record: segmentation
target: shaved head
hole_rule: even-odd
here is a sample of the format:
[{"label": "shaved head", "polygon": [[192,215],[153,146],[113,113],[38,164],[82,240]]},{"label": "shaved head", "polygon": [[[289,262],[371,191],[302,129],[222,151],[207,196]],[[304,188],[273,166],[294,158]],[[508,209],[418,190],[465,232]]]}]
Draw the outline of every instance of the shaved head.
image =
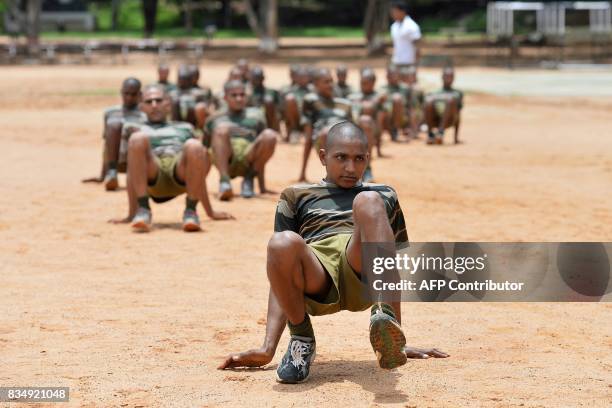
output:
[{"label": "shaved head", "polygon": [[234,79],[227,81],[224,85],[224,92],[228,92],[233,89],[237,88],[241,88],[244,89],[245,87],[244,83],[242,81],[235,79]]},{"label": "shaved head", "polygon": [[331,76],[331,73],[329,69],[327,68],[316,68],[313,74],[313,79],[316,81],[324,77]]},{"label": "shaved head", "polygon": [[335,145],[344,141],[355,140],[359,141],[367,152],[368,146],[368,140],[361,128],[349,121],[343,121],[333,125],[329,130],[325,142],[325,150],[328,151]]},{"label": "shaved head", "polygon": [[139,91],[140,91],[141,87],[141,81],[136,78],[132,77],[128,77],[123,81],[122,85],[122,89],[126,89],[133,88]]},{"label": "shaved head", "polygon": [[362,69],[360,74],[362,79],[367,79],[372,80],[376,79],[376,75],[373,69],[368,67]]}]

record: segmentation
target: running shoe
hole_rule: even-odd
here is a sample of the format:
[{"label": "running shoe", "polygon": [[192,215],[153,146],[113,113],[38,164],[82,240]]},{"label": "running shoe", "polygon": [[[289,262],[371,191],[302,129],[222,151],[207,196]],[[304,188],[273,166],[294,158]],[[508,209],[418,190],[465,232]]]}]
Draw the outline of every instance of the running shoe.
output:
[{"label": "running shoe", "polygon": [[108,169],[105,176],[104,180],[104,184],[106,191],[113,191],[117,190],[119,185],[118,182],[118,177],[117,170],[115,169]]},{"label": "running shoe", "polygon": [[131,224],[133,231],[138,232],[149,232],[151,228],[152,224],[152,214],[150,210],[145,208],[138,208],[134,217]]},{"label": "running shoe", "polygon": [[291,336],[288,348],[277,369],[277,381],[282,383],[295,384],[306,381],[309,375],[310,366],[315,359],[316,349],[316,344],[313,338],[297,336]]},{"label": "running shoe", "polygon": [[377,358],[380,367],[384,369],[392,369],[403,365],[407,362],[407,357],[404,350],[406,342],[405,336],[390,307],[378,304],[372,307],[372,313],[370,319],[370,341]]},{"label": "running shoe", "polygon": [[183,215],[183,230],[186,232],[196,232],[201,230],[199,217],[195,211],[186,209]]},{"label": "running shoe", "polygon": [[232,187],[230,182],[226,180],[222,180],[220,181],[219,192],[219,199],[222,201],[229,201],[233,198],[233,194]]},{"label": "running shoe", "polygon": [[255,196],[254,187],[254,178],[252,177],[245,176],[243,179],[241,186],[241,196],[244,198],[251,198]]}]

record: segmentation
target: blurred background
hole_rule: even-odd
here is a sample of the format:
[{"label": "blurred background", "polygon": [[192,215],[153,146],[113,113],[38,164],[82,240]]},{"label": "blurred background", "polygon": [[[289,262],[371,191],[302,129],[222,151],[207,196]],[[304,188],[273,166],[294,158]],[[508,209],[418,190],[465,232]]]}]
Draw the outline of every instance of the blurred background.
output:
[{"label": "blurred background", "polygon": [[[0,5],[0,63],[11,63],[40,61],[49,63],[79,61],[61,56],[72,55],[88,60],[108,54],[122,54],[124,63],[131,52],[156,52],[162,55],[174,52],[191,52],[196,59],[206,51],[239,49],[245,52],[283,59],[317,58],[303,49],[321,49],[337,53],[339,59],[355,59],[388,55],[390,51],[389,26],[389,0],[202,0],[4,0]],[[419,24],[424,35],[422,64],[426,66],[442,65],[450,60],[457,65],[504,66],[555,66],[562,63],[602,64],[612,61],[611,1],[560,2],[556,1],[525,1],[519,2],[475,0],[413,0],[408,2],[411,16]]]}]

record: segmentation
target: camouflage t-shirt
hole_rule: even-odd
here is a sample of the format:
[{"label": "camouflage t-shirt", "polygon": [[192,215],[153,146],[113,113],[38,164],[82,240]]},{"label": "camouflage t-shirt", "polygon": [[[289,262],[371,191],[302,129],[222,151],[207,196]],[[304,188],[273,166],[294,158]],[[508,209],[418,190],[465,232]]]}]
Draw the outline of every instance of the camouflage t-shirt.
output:
[{"label": "camouflage t-shirt", "polygon": [[378,92],[375,91],[368,94],[361,92],[356,92],[348,96],[353,106],[354,114],[356,116],[361,115],[363,101],[364,102],[368,101],[373,103],[375,112],[377,113],[383,110],[382,95]]},{"label": "camouflage t-shirt", "polygon": [[314,130],[313,134],[316,136],[320,131],[326,127],[345,120],[352,121],[352,109],[349,101],[341,98],[326,98],[315,93],[311,93],[305,96],[302,110],[302,114],[306,122],[312,125]]},{"label": "camouflage t-shirt", "polygon": [[[142,124],[136,123],[126,123],[123,128],[122,141],[121,152],[125,151],[127,154],[127,142],[130,136],[137,132],[142,132],[146,134],[149,139],[149,142],[154,154],[159,157],[166,156],[172,156],[181,152],[184,144],[187,140],[194,138],[194,129],[191,124],[184,122],[172,122],[152,123],[148,121]],[[126,142],[124,147],[123,140]]]},{"label": "camouflage t-shirt", "polygon": [[452,98],[458,99],[458,105],[459,109],[463,109],[463,92],[460,91],[453,88],[447,89],[443,88],[439,90],[431,93],[426,96],[435,100],[446,100]]},{"label": "camouflage t-shirt", "polygon": [[353,202],[357,194],[364,191],[374,191],[379,193],[384,202],[389,222],[394,234],[396,243],[402,243],[409,242],[404,217],[395,190],[388,186],[380,184],[361,184],[346,190],[324,180],[318,184],[307,184],[293,186],[285,189],[282,193],[276,209],[274,231],[279,232],[290,230],[298,234],[308,243],[315,242],[337,234],[346,233],[352,234],[354,229],[354,223],[352,211]]},{"label": "camouflage t-shirt", "polygon": [[340,85],[336,83],[335,85],[334,83],[334,96],[341,98],[348,98],[348,96],[354,92],[353,88],[348,84]]},{"label": "camouflage t-shirt", "polygon": [[248,94],[248,98],[247,105],[253,107],[263,107],[265,102],[272,102],[275,106],[279,106],[281,101],[280,95],[278,91],[270,88],[264,87],[257,88],[249,87],[247,94]]},{"label": "camouflage t-shirt", "polygon": [[261,110],[262,109],[249,107],[238,113],[230,112],[226,110],[217,113],[211,116],[206,122],[204,128],[204,138],[203,142],[205,146],[210,147],[212,135],[216,127],[223,123],[231,123],[230,138],[243,138],[251,142],[266,128],[266,123]]},{"label": "camouflage t-shirt", "polygon": [[309,86],[302,87],[298,85],[292,85],[287,89],[286,94],[293,94],[297,100],[299,105],[300,104],[301,104],[304,98],[307,94],[311,92],[311,88],[307,87]]},{"label": "camouflage t-shirt", "polygon": [[131,109],[127,109],[122,105],[117,105],[105,109],[104,114],[104,127],[110,124],[115,123],[124,123],[129,122],[138,123],[142,123],[146,121],[146,116],[137,106]]},{"label": "camouflage t-shirt", "polygon": [[164,88],[166,93],[168,93],[168,94],[178,89],[178,87],[174,84],[169,82],[161,83],[163,82],[158,82],[154,84],[157,86],[159,86]]},{"label": "camouflage t-shirt", "polygon": [[392,102],[392,96],[395,94],[399,94],[402,98],[403,104],[406,106],[412,106],[412,92],[411,88],[405,85],[400,83],[401,84],[393,85],[387,84],[382,86],[378,92],[387,96],[387,102]]}]

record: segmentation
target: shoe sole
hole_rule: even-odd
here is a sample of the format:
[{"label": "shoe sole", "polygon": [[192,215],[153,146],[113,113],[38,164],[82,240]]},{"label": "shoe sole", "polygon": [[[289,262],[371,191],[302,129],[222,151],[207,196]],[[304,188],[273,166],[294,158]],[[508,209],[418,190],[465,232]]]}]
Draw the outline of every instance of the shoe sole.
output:
[{"label": "shoe sole", "polygon": [[391,320],[381,319],[375,321],[370,328],[370,341],[376,355],[380,367],[384,369],[392,369],[403,365],[408,361],[404,349],[406,342],[405,336],[400,326]]},{"label": "shoe sole", "polygon": [[145,233],[150,231],[151,227],[150,225],[143,221],[138,221],[140,222],[133,223],[132,226],[132,230],[135,232],[141,233]]},{"label": "shoe sole", "polygon": [[105,182],[105,187],[106,191],[114,191],[118,189],[118,180],[114,178],[115,179],[111,179]]},{"label": "shoe sole", "polygon": [[233,191],[231,190],[227,190],[222,193],[220,193],[219,198],[222,201],[230,201],[233,197]]},{"label": "shoe sole", "polygon": [[183,224],[183,231],[188,232],[197,232],[201,231],[201,229],[200,225],[194,222],[188,222]]}]

